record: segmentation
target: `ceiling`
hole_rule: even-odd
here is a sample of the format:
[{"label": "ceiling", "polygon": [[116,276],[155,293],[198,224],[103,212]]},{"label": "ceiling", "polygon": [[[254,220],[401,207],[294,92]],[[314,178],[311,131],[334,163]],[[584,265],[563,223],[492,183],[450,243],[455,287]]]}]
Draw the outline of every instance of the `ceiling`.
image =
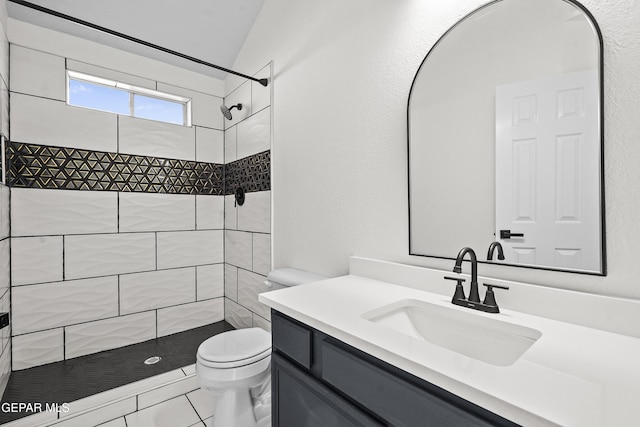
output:
[{"label": "ceiling", "polygon": [[[264,0],[77,0],[29,0],[29,2],[132,37],[211,63],[227,68],[231,68],[238,53],[259,12]],[[224,72],[105,33],[32,9],[9,0],[7,4],[8,14],[12,18],[77,36],[222,79],[226,76]]]}]

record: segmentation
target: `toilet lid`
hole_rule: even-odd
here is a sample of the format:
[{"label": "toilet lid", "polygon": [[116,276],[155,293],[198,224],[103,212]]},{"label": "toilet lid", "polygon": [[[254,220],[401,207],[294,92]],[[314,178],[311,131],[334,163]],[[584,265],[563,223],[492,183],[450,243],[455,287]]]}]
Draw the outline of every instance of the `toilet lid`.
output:
[{"label": "toilet lid", "polygon": [[197,355],[200,359],[208,364],[236,366],[248,364],[262,359],[271,353],[271,335],[267,332],[260,328],[247,328],[222,333],[214,336],[206,340],[199,346]]}]

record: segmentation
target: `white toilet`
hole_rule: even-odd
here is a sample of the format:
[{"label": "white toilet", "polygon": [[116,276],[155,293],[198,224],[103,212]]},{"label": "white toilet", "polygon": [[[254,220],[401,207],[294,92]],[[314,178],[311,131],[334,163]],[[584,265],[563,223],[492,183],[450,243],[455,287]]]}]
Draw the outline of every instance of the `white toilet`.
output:
[{"label": "white toilet", "polygon": [[[271,389],[270,385],[271,335],[260,328],[247,328],[222,333],[205,340],[198,348],[196,359],[196,371],[200,386],[215,397],[214,415],[211,427],[271,427]],[[281,288],[327,279],[325,277],[290,268],[272,270],[267,277],[267,283],[275,290]]]}]

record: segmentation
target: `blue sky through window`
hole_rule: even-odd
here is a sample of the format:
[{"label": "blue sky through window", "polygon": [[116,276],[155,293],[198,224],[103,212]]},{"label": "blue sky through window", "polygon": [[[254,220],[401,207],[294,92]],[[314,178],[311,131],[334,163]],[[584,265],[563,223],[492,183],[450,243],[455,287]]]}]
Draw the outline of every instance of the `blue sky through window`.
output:
[{"label": "blue sky through window", "polygon": [[184,124],[184,104],[159,99],[136,94],[134,94],[134,116],[136,117],[162,121],[164,122],[182,125]]},{"label": "blue sky through window", "polygon": [[83,81],[70,79],[69,84],[69,104],[71,105],[94,109],[125,115],[130,115],[129,96],[129,92],[119,89]]},{"label": "blue sky through window", "polygon": [[[187,107],[190,100],[175,95],[165,94],[158,92],[158,95],[146,96],[141,93],[150,93],[154,94],[157,92],[144,88],[136,89],[135,87],[123,84],[123,88],[119,87],[120,83],[100,78],[69,71],[69,105],[87,108],[124,115],[153,120],[174,124],[190,126],[190,119],[185,116],[189,111]],[[168,99],[163,99],[164,95]]]}]

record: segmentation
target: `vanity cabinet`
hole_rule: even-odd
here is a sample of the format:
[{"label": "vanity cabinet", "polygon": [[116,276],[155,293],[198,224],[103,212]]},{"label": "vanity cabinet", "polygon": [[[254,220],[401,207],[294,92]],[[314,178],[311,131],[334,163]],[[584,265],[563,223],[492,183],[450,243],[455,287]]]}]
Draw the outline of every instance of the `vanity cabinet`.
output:
[{"label": "vanity cabinet", "polygon": [[417,427],[434,426],[457,427],[475,427],[518,426],[516,424],[374,357],[276,311],[272,311],[272,332],[273,342],[272,365],[272,421],[274,427],[321,427],[388,426]]}]

